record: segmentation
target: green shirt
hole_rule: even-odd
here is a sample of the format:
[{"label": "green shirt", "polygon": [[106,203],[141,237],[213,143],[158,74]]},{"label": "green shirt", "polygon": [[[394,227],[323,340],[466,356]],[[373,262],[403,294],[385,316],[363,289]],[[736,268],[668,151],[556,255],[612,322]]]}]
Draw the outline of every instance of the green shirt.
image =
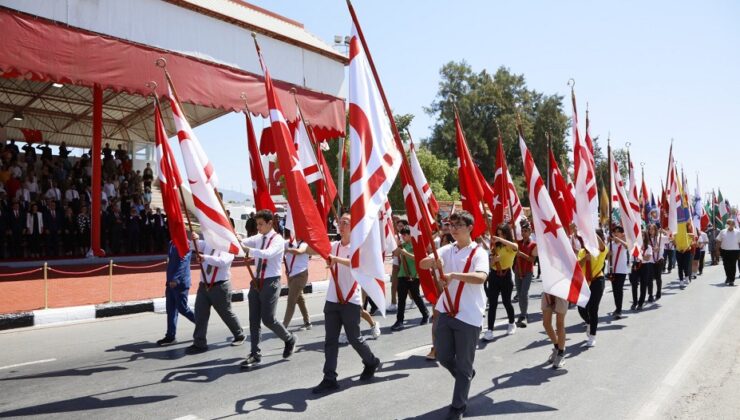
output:
[{"label": "green shirt", "polygon": [[[398,277],[418,278],[417,272],[415,264],[415,259],[403,255],[399,255],[399,261],[400,265],[398,275]],[[403,249],[413,254],[413,247],[411,243],[403,243],[401,246]]]}]

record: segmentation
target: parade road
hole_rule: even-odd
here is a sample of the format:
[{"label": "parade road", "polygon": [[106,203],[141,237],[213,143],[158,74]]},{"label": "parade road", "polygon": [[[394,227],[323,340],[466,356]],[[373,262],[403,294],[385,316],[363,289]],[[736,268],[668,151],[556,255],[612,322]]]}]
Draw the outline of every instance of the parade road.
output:
[{"label": "parade road", "polygon": [[[430,347],[430,326],[418,326],[419,316],[417,309],[407,309],[407,329],[392,333],[388,330],[396,315],[381,319],[383,335],[369,344],[383,364],[372,383],[358,382],[362,366],[357,354],[345,344],[340,350],[338,370],[341,390],[317,397],[310,391],[322,378],[324,333],[322,311],[324,294],[306,296],[314,329],[300,332],[297,351],[288,361],[281,358],[283,343],[270,333],[264,335],[262,364],[245,372],[238,364],[246,357],[249,343],[231,348],[229,332],[215,314],[211,316],[209,352],[192,356],[184,355],[194,326],[181,317],[177,345],[160,349],[153,343],[165,333],[165,315],[152,313],[73,324],[8,331],[0,334],[0,418],[80,418],[84,416],[111,419],[158,418],[162,419],[269,418],[441,418],[447,413],[453,381],[446,370],[424,358]],[[585,329],[575,309],[570,309],[566,321],[568,335],[565,367],[556,371],[545,363],[551,349],[541,325],[539,311],[532,316],[530,325],[506,337],[506,320],[497,319],[496,341],[479,344],[467,416],[480,417],[505,414],[521,418],[589,418],[612,419],[641,418],[735,418],[740,404],[729,392],[740,386],[740,362],[739,343],[740,290],[724,286],[722,267],[707,267],[704,274],[681,291],[674,273],[666,277],[663,298],[655,304],[647,304],[642,312],[625,311],[625,318],[614,322],[608,314],[615,307],[609,285],[601,303],[597,347],[587,348]],[[539,308],[540,282],[532,284],[530,308]],[[234,305],[242,324],[247,325],[247,304]],[[625,286],[625,305],[628,309],[632,297]],[[285,297],[278,306],[278,319],[285,308]],[[367,324],[363,321],[363,331],[369,335]],[[291,330],[302,324],[297,318]]]}]

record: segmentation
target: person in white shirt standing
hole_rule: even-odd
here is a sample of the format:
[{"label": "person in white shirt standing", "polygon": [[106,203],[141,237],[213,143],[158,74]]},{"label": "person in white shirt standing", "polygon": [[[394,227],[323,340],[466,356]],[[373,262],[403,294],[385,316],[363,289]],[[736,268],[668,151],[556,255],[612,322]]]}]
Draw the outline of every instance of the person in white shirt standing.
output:
[{"label": "person in white shirt standing", "polygon": [[[610,244],[610,277],[615,304],[615,310],[612,316],[616,319],[622,319],[623,290],[626,277],[629,272],[629,250],[625,238],[624,229],[620,226],[615,226],[612,231],[612,240]],[[638,299],[634,298],[635,302]]]},{"label": "person in white shirt standing", "polygon": [[705,231],[699,230],[698,244],[698,248],[695,254],[695,259],[698,260],[698,275],[703,275],[704,262],[708,249],[708,245],[709,241],[707,233]]},{"label": "person in white shirt standing", "polygon": [[193,335],[193,344],[185,350],[187,354],[195,354],[205,352],[208,348],[206,336],[212,306],[234,336],[231,346],[237,346],[243,344],[245,339],[241,325],[231,306],[231,294],[230,269],[235,255],[217,250],[203,240],[198,240],[197,234],[193,233],[192,238],[196,242],[201,264],[201,275],[194,308],[195,316],[195,329]]},{"label": "person in white shirt standing", "polygon": [[736,230],[734,219],[727,219],[727,227],[721,231],[717,239],[720,245],[720,252],[726,275],[725,285],[734,286],[734,282],[736,273],[736,264],[738,261],[738,257],[740,254],[740,231]]},{"label": "person in white shirt standing", "polygon": [[255,216],[258,233],[243,240],[242,245],[247,253],[256,258],[256,268],[248,295],[249,309],[250,339],[251,348],[250,353],[246,360],[241,364],[242,368],[249,368],[261,363],[261,351],[259,347],[262,323],[286,343],[282,358],[289,358],[295,349],[296,337],[287,330],[275,317],[277,302],[280,295],[281,287],[280,280],[285,246],[284,239],[273,228],[274,214],[268,210],[259,210]]},{"label": "person in white shirt standing", "polygon": [[289,290],[287,304],[283,324],[287,329],[293,316],[296,304],[297,304],[302,315],[304,323],[300,330],[310,330],[312,326],[310,320],[304,297],[303,292],[308,280],[308,268],[309,260],[308,247],[306,243],[299,239],[290,238],[286,231],[288,238],[285,242],[285,251],[284,262],[288,279],[288,286]]},{"label": "person in white shirt standing", "polygon": [[343,327],[349,343],[362,359],[364,368],[360,376],[360,381],[370,381],[380,366],[380,361],[373,353],[360,333],[361,291],[358,283],[352,276],[350,268],[350,242],[351,220],[350,214],[344,213],[339,220],[339,232],[342,240],[332,242],[328,261],[331,274],[331,281],[327,291],[324,309],[325,319],[325,342],[324,347],[325,361],[323,370],[324,376],[321,382],[311,391],[315,394],[321,394],[339,389],[336,372],[339,346],[339,336]]},{"label": "person in white shirt standing", "polygon": [[478,338],[480,334],[485,310],[486,298],[483,285],[489,272],[489,253],[470,238],[475,218],[467,211],[460,211],[450,216],[450,231],[456,241],[437,250],[438,259],[430,254],[420,262],[420,269],[431,269],[435,267],[443,270],[445,277],[442,281],[445,291],[439,298],[435,309],[440,313],[436,328],[435,345],[437,360],[455,377],[455,383],[452,401],[447,418],[462,418],[466,409],[471,382],[476,373],[473,367]]}]

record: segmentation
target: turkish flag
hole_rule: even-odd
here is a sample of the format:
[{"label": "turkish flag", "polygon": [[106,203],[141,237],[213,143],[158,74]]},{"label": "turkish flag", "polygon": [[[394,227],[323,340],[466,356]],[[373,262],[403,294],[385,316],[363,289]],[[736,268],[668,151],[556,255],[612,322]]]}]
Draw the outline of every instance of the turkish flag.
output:
[{"label": "turkish flag", "polygon": [[267,209],[275,213],[276,209],[270,194],[264,175],[263,168],[252,121],[249,115],[245,113],[247,129],[248,146],[250,170],[252,179],[252,189],[255,207],[258,210]]},{"label": "turkish flag", "polygon": [[485,197],[484,190],[481,184],[481,180],[479,176],[479,171],[473,161],[465,139],[459,116],[455,112],[456,136],[456,140],[458,159],[458,173],[460,192],[463,209],[471,213],[474,218],[474,225],[470,236],[474,239],[483,234],[486,229],[486,222],[482,207]]}]

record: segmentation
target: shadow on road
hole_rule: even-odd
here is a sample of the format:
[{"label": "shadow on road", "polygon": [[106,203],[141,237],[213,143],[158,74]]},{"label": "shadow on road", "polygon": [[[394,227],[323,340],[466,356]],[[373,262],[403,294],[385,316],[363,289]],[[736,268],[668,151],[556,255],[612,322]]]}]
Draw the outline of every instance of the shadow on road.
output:
[{"label": "shadow on road", "polygon": [[[468,407],[465,414],[465,418],[480,417],[485,417],[504,414],[519,414],[558,411],[553,407],[523,401],[509,400],[499,402],[495,402],[489,397],[481,393],[470,399],[468,403]],[[445,418],[448,412],[449,407],[443,407],[410,419],[421,419],[426,420]]]},{"label": "shadow on road", "polygon": [[0,379],[0,381],[5,381],[25,379],[53,378],[58,377],[85,376],[91,376],[96,373],[126,370],[127,368],[120,366],[108,366],[106,367],[80,368],[74,369],[69,369],[49,372],[31,375],[20,376]]},{"label": "shadow on road", "polygon": [[60,401],[13,410],[0,412],[0,417],[11,417],[48,414],[63,413],[87,410],[94,410],[156,403],[176,398],[176,395],[163,395],[159,396],[152,396],[136,397],[130,396],[108,399],[102,399],[92,396],[88,396]]}]

